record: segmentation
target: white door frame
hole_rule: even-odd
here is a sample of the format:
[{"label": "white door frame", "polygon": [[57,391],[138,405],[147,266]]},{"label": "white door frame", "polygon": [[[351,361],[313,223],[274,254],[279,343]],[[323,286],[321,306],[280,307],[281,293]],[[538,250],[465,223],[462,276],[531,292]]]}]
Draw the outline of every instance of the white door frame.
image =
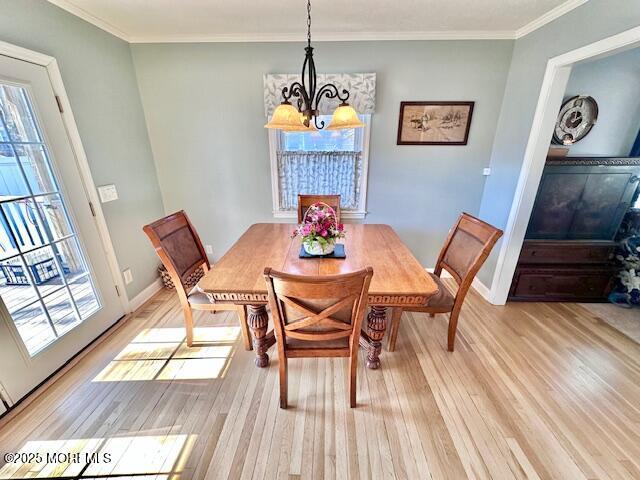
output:
[{"label": "white door frame", "polygon": [[552,132],[568,81],[572,66],[576,63],[640,45],[640,26],[631,29],[566,53],[552,58],[548,61],[519,178],[492,282],[489,300],[495,305],[505,305],[513,278],[545,163]]},{"label": "white door frame", "polygon": [[61,117],[73,151],[86,195],[93,207],[94,217],[114,283],[118,290],[120,302],[126,313],[131,312],[130,303],[120,274],[120,270],[111,239],[90,169],[87,157],[85,152],[57,62],[56,58],[14,45],[0,40],[0,54],[9,57],[45,67],[54,92],[60,103],[63,111]]}]

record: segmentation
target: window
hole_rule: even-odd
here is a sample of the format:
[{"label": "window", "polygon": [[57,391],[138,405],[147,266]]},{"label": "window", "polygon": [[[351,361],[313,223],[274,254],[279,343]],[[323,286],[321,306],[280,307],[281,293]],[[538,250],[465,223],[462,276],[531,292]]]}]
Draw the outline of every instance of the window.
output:
[{"label": "window", "polygon": [[[296,218],[297,194],[341,194],[342,217],[363,218],[365,214],[368,159],[368,149],[371,115],[360,115],[361,120],[366,124],[365,128],[336,130],[321,130],[309,133],[273,131],[269,132],[271,159],[274,216],[282,218]],[[322,116],[318,119],[324,121],[328,126],[331,116]]]},{"label": "window", "polygon": [[50,161],[48,148],[34,114],[31,102],[25,88],[0,83],[0,294],[30,355],[34,355],[56,339],[76,326],[101,307],[73,225],[68,215],[64,199]]}]

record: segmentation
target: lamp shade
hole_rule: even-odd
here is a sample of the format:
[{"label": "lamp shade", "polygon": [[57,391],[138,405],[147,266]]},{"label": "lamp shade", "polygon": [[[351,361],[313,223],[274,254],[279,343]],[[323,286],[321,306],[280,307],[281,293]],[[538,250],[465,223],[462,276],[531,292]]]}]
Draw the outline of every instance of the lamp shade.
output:
[{"label": "lamp shade", "polygon": [[304,131],[309,129],[302,122],[302,116],[296,107],[288,103],[282,103],[275,109],[270,121],[265,126],[265,128],[274,129],[280,129],[286,131]]},{"label": "lamp shade", "polygon": [[331,121],[327,129],[330,130],[335,130],[349,128],[359,128],[364,127],[364,123],[360,121],[357,113],[354,108],[346,104],[337,107],[333,114]]}]

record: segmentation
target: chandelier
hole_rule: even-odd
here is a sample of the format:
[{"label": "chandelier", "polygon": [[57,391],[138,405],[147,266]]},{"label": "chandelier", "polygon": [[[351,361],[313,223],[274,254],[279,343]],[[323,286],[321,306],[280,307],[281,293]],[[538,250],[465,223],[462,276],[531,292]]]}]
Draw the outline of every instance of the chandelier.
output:
[{"label": "chandelier", "polygon": [[323,98],[332,99],[336,98],[341,102],[334,112],[331,121],[327,127],[328,130],[364,127],[354,108],[348,105],[349,91],[345,89],[339,90],[337,86],[331,83],[324,84],[318,88],[316,71],[311,44],[311,2],[307,0],[307,43],[301,77],[302,83],[297,81],[282,89],[283,102],[274,110],[271,120],[266,124],[264,128],[277,129],[288,131],[310,131],[324,129],[325,121],[318,119],[319,113],[319,104]]}]

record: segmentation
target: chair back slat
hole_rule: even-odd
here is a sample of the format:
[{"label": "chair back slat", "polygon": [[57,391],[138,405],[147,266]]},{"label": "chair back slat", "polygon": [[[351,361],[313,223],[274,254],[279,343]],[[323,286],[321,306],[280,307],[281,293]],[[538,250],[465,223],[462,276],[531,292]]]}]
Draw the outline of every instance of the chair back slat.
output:
[{"label": "chair back slat", "polygon": [[[267,268],[265,274],[274,326],[279,347],[286,356],[289,338],[307,342],[311,348],[316,343],[345,339],[344,347],[349,347],[353,352],[357,352],[360,329],[366,307],[368,289],[374,271],[370,268],[349,274],[330,276],[302,276],[286,274]],[[326,356],[331,356],[328,350]]]},{"label": "chair back slat", "polygon": [[336,221],[340,223],[340,207],[341,195],[306,195],[298,194],[298,223],[302,223],[304,219],[304,216],[309,207],[315,203],[320,202],[330,206],[335,211],[336,217]]},{"label": "chair back slat", "polygon": [[157,253],[177,288],[184,290],[186,279],[203,265],[208,269],[209,263],[199,236],[184,211],[180,211],[162,218],[142,228],[151,241]]}]

